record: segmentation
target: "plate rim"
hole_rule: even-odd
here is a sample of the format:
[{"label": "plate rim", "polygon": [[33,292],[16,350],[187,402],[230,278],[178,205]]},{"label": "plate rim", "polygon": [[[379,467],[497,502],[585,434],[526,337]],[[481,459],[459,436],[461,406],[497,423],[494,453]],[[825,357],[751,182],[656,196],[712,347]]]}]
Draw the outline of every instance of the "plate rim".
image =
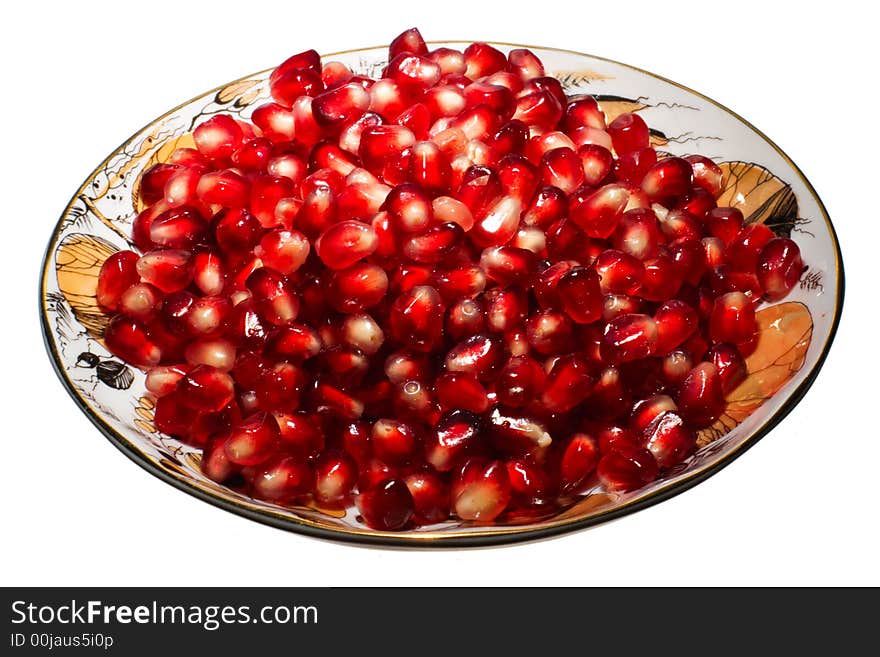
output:
[{"label": "plate rim", "polygon": [[[831,237],[837,281],[833,316],[828,334],[815,363],[802,381],[773,413],[739,445],[716,462],[646,495],[585,518],[566,519],[544,526],[525,528],[521,526],[488,527],[480,532],[433,531],[400,533],[369,529],[327,528],[304,518],[292,517],[219,497],[160,468],[138,450],[82,398],[66,373],[54,342],[46,301],[51,259],[57,244],[64,218],[92,178],[133,139],[149,127],[196,100],[236,83],[264,76],[271,68],[251,73],[194,96],[153,119],[128,137],[97,165],[71,197],[51,233],[41,264],[38,302],[42,337],[54,371],[67,393],[104,437],[131,460],[151,474],[181,491],[221,509],[272,527],[321,539],[358,545],[421,549],[444,548],[485,547],[534,541],[586,529],[658,504],[696,486],[729,465],[756,444],[783,420],[803,398],[816,379],[825,362],[839,327],[845,297],[845,273],[839,239],[823,201],[797,164],[766,134],[736,112],[701,92],[656,73],[612,59],[573,50],[492,40],[487,44],[557,52],[610,63],[662,81],[702,99],[738,120],[758,135],[788,164],[815,200]],[[331,52],[320,57],[324,58],[386,48],[387,44]],[[470,43],[458,40],[428,40],[429,45]]]}]

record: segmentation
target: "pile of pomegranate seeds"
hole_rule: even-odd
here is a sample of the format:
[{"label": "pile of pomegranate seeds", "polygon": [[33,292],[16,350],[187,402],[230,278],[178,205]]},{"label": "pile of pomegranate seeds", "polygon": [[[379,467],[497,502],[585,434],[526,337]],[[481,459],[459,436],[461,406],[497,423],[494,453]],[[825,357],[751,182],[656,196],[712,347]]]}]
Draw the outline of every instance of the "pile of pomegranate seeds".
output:
[{"label": "pile of pomegranate seeds", "polygon": [[718,419],[727,393],[747,376],[744,357],[755,344],[757,304],[786,296],[804,269],[797,245],[760,224],[745,225],[739,210],[715,206],[722,184],[722,170],[705,156],[671,157],[653,150],[643,118],[625,113],[608,123],[594,97],[568,97],[532,52],[518,48],[505,54],[484,43],[430,50],[414,28],[394,39],[382,80],[355,75],[339,61],[323,64],[315,50],[293,55],[270,75],[272,101],[254,109],[251,123],[216,114],[194,130],[195,149],[181,148],[142,175],[139,198],[147,205],[133,224],[134,251],[117,252],[101,269],[97,302],[111,315],[105,343],[115,355],[147,371],[146,386],[156,397],[155,424],[162,431],[203,450],[202,469],[212,479],[272,503],[344,508],[354,502],[367,526],[397,531],[454,518],[483,523],[546,516],[598,484],[613,492],[640,488],[695,452],[695,432]]}]

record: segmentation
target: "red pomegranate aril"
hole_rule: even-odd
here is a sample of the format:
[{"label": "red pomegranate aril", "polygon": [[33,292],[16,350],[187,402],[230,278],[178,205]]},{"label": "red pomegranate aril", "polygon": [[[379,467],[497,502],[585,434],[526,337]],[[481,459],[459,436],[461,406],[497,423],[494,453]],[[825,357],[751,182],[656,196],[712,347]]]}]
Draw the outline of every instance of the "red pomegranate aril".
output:
[{"label": "red pomegranate aril", "polygon": [[679,346],[697,330],[699,319],[697,312],[685,302],[676,299],[672,299],[663,303],[654,314],[658,335],[658,340],[655,354],[664,355]]},{"label": "red pomegranate aril", "polygon": [[323,127],[333,130],[342,126],[345,122],[355,120],[368,110],[370,103],[370,94],[360,85],[355,82],[350,82],[315,96],[312,102],[312,111],[316,122]]},{"label": "red pomegranate aril", "polygon": [[693,428],[702,428],[708,426],[718,418],[724,410],[725,402],[722,387],[722,381],[718,370],[712,362],[702,362],[695,366],[686,376],[679,386],[676,397],[681,417]]},{"label": "red pomegranate aril", "polygon": [[255,385],[255,389],[257,406],[262,410],[272,412],[296,410],[300,404],[302,391],[306,383],[305,372],[294,364],[282,361],[268,367],[261,372]]},{"label": "red pomegranate aril", "polygon": [[753,301],[741,292],[731,292],[718,297],[715,301],[709,321],[709,333],[713,341],[718,342],[744,343],[753,338],[757,330]]},{"label": "red pomegranate aril", "polygon": [[178,207],[186,205],[196,206],[201,202],[198,196],[197,191],[198,185],[205,170],[202,167],[194,168],[186,168],[174,173],[168,178],[164,190],[164,202],[170,207]]},{"label": "red pomegranate aril", "polygon": [[666,249],[661,251],[658,256],[644,261],[645,273],[637,295],[647,301],[659,302],[672,297],[677,294],[683,283],[683,278],[678,268]]},{"label": "red pomegranate aril", "polygon": [[345,502],[352,492],[358,480],[358,469],[357,464],[351,456],[344,452],[336,450],[327,450],[318,456],[313,466],[314,478],[314,497],[320,504],[337,505]]},{"label": "red pomegranate aril", "polygon": [[445,372],[436,379],[435,386],[435,392],[439,403],[444,410],[462,409],[479,414],[485,412],[490,407],[490,401],[486,390],[474,374],[465,372]]},{"label": "red pomegranate aril", "polygon": [[540,273],[537,277],[532,288],[535,298],[542,309],[557,309],[561,308],[561,302],[558,292],[558,285],[563,275],[579,265],[576,261],[562,260],[551,265]]},{"label": "red pomegranate aril", "polygon": [[642,190],[653,200],[663,200],[683,195],[690,190],[693,180],[693,173],[691,165],[688,161],[678,157],[668,157],[661,160],[647,171],[641,183]]},{"label": "red pomegranate aril", "polygon": [[566,193],[571,193],[586,181],[581,157],[571,149],[563,147],[554,149],[544,153],[541,159],[541,175],[544,185],[551,185],[561,189]]},{"label": "red pomegranate aril", "polygon": [[346,344],[359,350],[368,356],[375,354],[383,345],[385,338],[383,330],[371,316],[363,313],[348,314],[342,322],[341,337]]},{"label": "red pomegranate aril", "polygon": [[497,338],[484,334],[477,334],[464,339],[449,350],[445,358],[446,371],[471,373],[482,381],[487,380],[492,376],[499,366],[503,353],[503,348]]},{"label": "red pomegranate aril", "polygon": [[654,319],[644,314],[630,314],[617,317],[608,323],[604,328],[602,349],[614,360],[620,362],[628,362],[651,356],[655,353],[658,345],[659,335],[657,325]]},{"label": "red pomegranate aril", "polygon": [[470,45],[463,52],[466,68],[464,75],[473,80],[481,78],[506,69],[507,65],[507,58],[502,52],[491,46],[485,43],[478,42]]},{"label": "red pomegranate aril", "polygon": [[579,96],[568,101],[561,124],[561,128],[567,132],[569,132],[580,127],[587,126],[602,130],[606,129],[605,115],[595,98],[591,96]]},{"label": "red pomegranate aril", "polygon": [[454,268],[435,272],[426,282],[430,282],[435,286],[446,301],[474,297],[484,290],[487,282],[485,272],[478,264],[464,264]]},{"label": "red pomegranate aril", "polygon": [[526,406],[539,396],[545,388],[546,374],[540,364],[532,358],[526,355],[521,355],[510,358],[501,370],[495,383],[495,391],[498,402],[512,408],[518,408]]},{"label": "red pomegranate aril", "polygon": [[721,380],[722,391],[727,394],[734,389],[748,377],[747,365],[741,353],[734,344],[722,342],[712,346],[704,356],[705,360],[715,365]]},{"label": "red pomegranate aril", "polygon": [[685,211],[675,209],[670,211],[664,216],[659,217],[659,226],[666,241],[671,243],[677,240],[686,241],[699,241],[704,235],[703,223],[696,217]]},{"label": "red pomegranate aril", "polygon": [[756,272],[757,266],[761,252],[767,243],[771,241],[775,236],[772,230],[764,224],[752,223],[745,226],[739,234],[728,246],[726,253],[727,262],[737,270],[745,272]]},{"label": "red pomegranate aril", "polygon": [[676,403],[669,395],[663,394],[656,394],[640,399],[634,403],[629,414],[629,426],[635,431],[643,434],[654,421],[658,417],[664,413],[678,410]]},{"label": "red pomegranate aril", "polygon": [[278,455],[261,465],[253,476],[252,489],[255,496],[265,500],[283,503],[290,502],[312,490],[314,483],[314,474],[307,463],[295,457],[282,455]]},{"label": "red pomegranate aril", "polygon": [[539,130],[549,130],[556,126],[562,116],[562,108],[557,98],[551,91],[544,89],[517,98],[515,111],[512,118],[521,121],[531,128]]},{"label": "red pomegranate aril", "polygon": [[199,178],[196,190],[199,201],[208,205],[215,204],[233,208],[246,207],[250,199],[250,189],[247,179],[230,169],[211,171],[204,174]]},{"label": "red pomegranate aril", "polygon": [[376,265],[365,263],[357,263],[346,269],[333,271],[328,278],[326,291],[329,304],[338,311],[344,313],[356,313],[372,307],[379,303],[385,296],[388,286],[388,277],[384,270]]},{"label": "red pomegranate aril", "polygon": [[480,257],[479,266],[485,273],[487,277],[499,285],[508,285],[512,284],[529,285],[537,271],[537,257],[533,252],[511,246],[495,246],[484,249]]},{"label": "red pomegranate aril", "polygon": [[358,221],[348,220],[331,225],[323,232],[315,243],[315,249],[318,256],[327,267],[336,270],[346,269],[374,252],[378,246],[378,237],[375,231],[370,225]]},{"label": "red pomegranate aril", "polygon": [[599,276],[595,270],[581,267],[575,267],[565,273],[560,277],[556,290],[563,310],[574,323],[581,324],[588,324],[598,320],[602,317],[604,306],[604,299],[600,286]]},{"label": "red pomegranate aril", "polygon": [[538,507],[546,505],[551,501],[552,485],[550,478],[541,465],[528,458],[509,459],[505,464],[511,489],[512,499],[515,505],[522,505],[528,507]]},{"label": "red pomegranate aril", "polygon": [[669,246],[669,252],[673,265],[673,275],[676,279],[681,278],[690,285],[698,285],[706,271],[706,256],[703,241],[689,240],[675,242]]},{"label": "red pomegranate aril", "polygon": [[705,219],[705,224],[707,229],[711,235],[720,239],[726,247],[732,244],[743,229],[744,219],[741,211],[735,208],[724,207],[722,208],[714,208],[709,211]]},{"label": "red pomegranate aril", "polygon": [[486,315],[481,301],[469,298],[463,298],[451,305],[447,311],[445,323],[445,332],[450,339],[458,341],[477,334],[485,332],[487,328]]},{"label": "red pomegranate aril", "polygon": [[184,353],[186,361],[192,365],[208,365],[223,370],[231,370],[234,366],[236,355],[236,348],[230,341],[220,338],[201,338],[192,341],[187,345]]},{"label": "red pomegranate aril", "polygon": [[618,155],[646,148],[649,146],[649,129],[644,120],[638,115],[630,113],[623,113],[616,117],[607,127],[607,131],[611,138],[615,150]]},{"label": "red pomegranate aril", "polygon": [[217,254],[207,251],[200,251],[195,254],[193,260],[193,281],[200,292],[206,295],[218,295],[223,292],[225,285],[225,276],[223,263],[221,259]]},{"label": "red pomegranate aril", "polygon": [[593,186],[598,186],[606,179],[613,169],[614,161],[612,153],[607,149],[598,144],[582,144],[577,150],[577,156],[579,157],[583,174],[583,183]]},{"label": "red pomegranate aril", "polygon": [[137,272],[142,279],[166,293],[174,292],[185,288],[192,280],[193,275],[191,254],[187,251],[170,249],[150,251],[141,256],[136,265]]},{"label": "red pomegranate aril", "polygon": [[112,312],[118,310],[122,296],[131,286],[140,282],[140,276],[137,266],[139,258],[137,253],[124,249],[113,254],[104,261],[99,272],[96,293],[96,299],[99,306],[106,312]]},{"label": "red pomegranate aril", "polygon": [[612,238],[612,244],[616,249],[643,261],[656,257],[661,243],[665,242],[661,235],[657,219],[653,211],[644,209],[634,209],[626,212],[622,215]]},{"label": "red pomegranate aril", "polygon": [[576,433],[569,438],[561,457],[559,464],[559,480],[561,491],[566,494],[576,493],[583,489],[588,483],[595,470],[600,458],[599,442],[593,436],[583,433]]},{"label": "red pomegranate aril", "polygon": [[271,141],[265,137],[261,137],[248,140],[232,153],[231,159],[232,163],[239,169],[256,172],[265,170],[272,156],[273,149],[273,145]]},{"label": "red pomegranate aril", "polygon": [[646,449],[617,443],[611,451],[602,456],[597,465],[596,470],[599,479],[606,489],[613,492],[624,492],[636,489],[656,479],[659,470],[657,462],[652,453]]},{"label": "red pomegranate aril", "polygon": [[723,190],[723,173],[720,167],[707,157],[699,155],[690,155],[685,158],[691,165],[693,172],[693,181],[694,185],[703,189],[711,194],[712,196],[717,198]]},{"label": "red pomegranate aril", "polygon": [[177,438],[182,441],[186,441],[191,427],[199,415],[199,411],[186,404],[183,396],[178,390],[157,399],[154,411],[153,423],[158,430],[164,433]]},{"label": "red pomegranate aril", "polygon": [[405,476],[404,481],[413,499],[414,509],[413,521],[420,525],[426,525],[438,523],[448,519],[450,511],[450,498],[449,487],[442,477],[429,470],[421,470]]},{"label": "red pomegranate aril", "polygon": [[249,275],[245,284],[252,294],[258,311],[265,320],[274,325],[284,325],[292,323],[296,319],[299,309],[299,300],[282,274],[268,267],[260,267]]},{"label": "red pomegranate aril", "polygon": [[583,200],[571,207],[570,219],[590,237],[607,239],[613,234],[622,216],[630,196],[629,189],[617,184],[609,184],[600,188]]},{"label": "red pomegranate aril", "polygon": [[782,237],[776,237],[767,242],[761,250],[757,264],[757,277],[766,298],[770,301],[777,301],[783,298],[793,289],[800,279],[804,267],[799,248],[795,242],[788,238]]},{"label": "red pomegranate aril", "polygon": [[322,342],[318,332],[306,325],[291,325],[275,329],[268,335],[265,346],[265,351],[269,354],[283,358],[291,358],[299,360],[306,360],[319,354],[322,348]]},{"label": "red pomegranate aril", "polygon": [[198,365],[188,372],[180,381],[177,388],[180,393],[185,404],[199,411],[206,412],[220,411],[234,399],[234,382],[228,373],[213,367],[205,365]]},{"label": "red pomegranate aril", "polygon": [[419,233],[429,226],[433,218],[433,210],[430,196],[423,188],[414,183],[404,183],[391,189],[381,208],[389,212],[396,227],[407,233]]},{"label": "red pomegranate aril", "polygon": [[651,168],[655,166],[658,160],[656,151],[652,148],[649,147],[620,154],[613,166],[614,174],[618,180],[627,182],[638,187],[640,187],[645,176]]},{"label": "red pomegranate aril", "polygon": [[518,228],[522,206],[520,201],[514,197],[507,197],[501,198],[491,205],[486,212],[478,215],[474,225],[468,235],[477,246],[484,247],[505,244],[512,239]]},{"label": "red pomegranate aril", "polygon": [[197,337],[215,335],[223,329],[232,307],[231,301],[227,297],[219,296],[206,296],[195,299],[185,318],[186,327],[190,335]]},{"label": "red pomegranate aril", "polygon": [[393,277],[389,282],[389,288],[392,296],[396,296],[404,292],[406,292],[419,285],[431,284],[434,279],[432,275],[434,269],[427,265],[416,263],[408,264],[397,267],[393,273]]},{"label": "red pomegranate aril", "polygon": [[251,184],[249,208],[253,214],[264,228],[271,228],[279,224],[277,217],[276,209],[281,200],[293,196],[295,192],[294,182],[286,177],[258,176],[251,179]]},{"label": "red pomegranate aril", "polygon": [[574,408],[585,400],[593,389],[594,379],[591,374],[589,364],[585,357],[579,354],[569,354],[558,359],[548,374],[546,381],[546,386],[540,399],[542,406],[551,412],[566,412]]},{"label": "red pomegranate aril", "polygon": [[159,364],[162,358],[162,351],[158,344],[152,340],[150,333],[146,326],[139,320],[121,315],[118,315],[111,320],[104,331],[104,340],[107,347],[112,353],[127,362],[139,367],[152,367]]},{"label": "red pomegranate aril", "polygon": [[165,185],[170,177],[182,169],[181,165],[169,163],[158,163],[151,166],[143,172],[139,181],[138,200],[146,206],[150,206],[164,198],[164,191]]},{"label": "red pomegranate aril", "polygon": [[273,416],[264,412],[259,412],[248,417],[232,429],[224,444],[224,449],[226,456],[231,463],[242,466],[253,466],[258,465],[270,458],[280,436],[278,424]]},{"label": "red pomegranate aril", "polygon": [[357,507],[365,523],[372,528],[384,531],[398,531],[403,529],[410,523],[415,511],[413,498],[403,480],[390,478],[377,483],[360,493],[356,499]]},{"label": "red pomegranate aril", "polygon": [[667,411],[660,414],[644,431],[644,446],[653,456],[657,466],[664,469],[669,468],[682,462],[696,450],[696,437],[680,415],[673,411]]},{"label": "red pomegranate aril", "polygon": [[500,515],[510,502],[511,495],[510,484],[506,468],[501,461],[491,461],[481,458],[471,458],[456,472],[452,485],[451,496],[453,509],[456,515],[464,521],[490,522]]},{"label": "red pomegranate aril", "polygon": [[536,351],[545,355],[551,355],[564,353],[570,351],[572,346],[572,324],[567,314],[551,310],[545,310],[529,316],[525,324],[529,345]]},{"label": "red pomegranate aril", "polygon": [[325,439],[315,417],[301,412],[276,412],[274,417],[279,429],[279,445],[287,452],[302,459],[312,457],[323,449],[325,444]]},{"label": "red pomegranate aril", "polygon": [[504,288],[493,288],[484,293],[481,298],[485,309],[486,325],[488,331],[495,333],[504,333],[520,325],[525,318],[528,310],[528,301],[525,291],[521,288],[512,286]]},{"label": "red pomegranate aril", "polygon": [[513,113],[515,105],[515,99],[513,93],[506,87],[481,81],[471,83],[463,91],[467,109],[479,105],[485,105],[504,119],[509,119]]},{"label": "red pomegranate aril", "polygon": [[390,419],[379,419],[374,424],[371,431],[371,442],[375,456],[392,465],[403,465],[415,457],[420,447],[421,442],[414,427],[406,423]]},{"label": "red pomegranate aril", "polygon": [[389,313],[389,322],[391,337],[398,342],[420,351],[432,351],[442,338],[443,318],[443,305],[439,292],[433,287],[426,285],[419,285],[403,293],[394,301]]},{"label": "red pomegranate aril", "polygon": [[440,262],[456,249],[464,237],[464,230],[456,223],[448,222],[433,226],[424,232],[407,238],[403,243],[403,252],[405,256],[417,262],[430,263]]},{"label": "red pomegranate aril", "polygon": [[602,319],[606,322],[610,322],[617,317],[630,314],[643,314],[645,309],[645,305],[639,298],[626,295],[616,294],[605,294],[603,314]]},{"label": "red pomegranate aril", "polygon": [[201,154],[212,160],[225,160],[231,157],[232,153],[241,145],[243,134],[240,125],[229,115],[217,114],[196,127],[192,134],[196,147]]},{"label": "red pomegranate aril", "polygon": [[392,58],[383,73],[383,77],[392,79],[399,85],[407,87],[414,87],[421,91],[434,85],[441,77],[440,67],[428,58],[417,54],[404,52]]},{"label": "red pomegranate aril", "polygon": [[668,353],[663,357],[662,366],[662,372],[664,380],[669,386],[675,386],[681,383],[694,366],[694,361],[691,355],[687,350],[681,349],[677,349]]},{"label": "red pomegranate aril", "polygon": [[391,41],[389,48],[389,59],[393,59],[398,55],[405,53],[409,53],[419,55],[424,55],[428,54],[427,47],[423,38],[420,32],[417,28],[413,27],[401,33]]},{"label": "red pomegranate aril", "polygon": [[637,293],[644,275],[645,269],[643,263],[632,255],[613,249],[609,249],[602,252],[598,257],[595,263],[595,270],[599,277],[600,287],[604,294],[615,294],[632,295]]},{"label": "red pomegranate aril", "polygon": [[287,66],[276,70],[270,80],[270,92],[275,101],[286,107],[292,107],[298,98],[302,96],[314,96],[321,93],[324,85],[319,73],[315,70],[307,68],[294,68]]},{"label": "red pomegranate aril", "polygon": [[175,365],[159,365],[149,369],[145,378],[145,386],[148,391],[159,397],[170,394],[176,390],[177,383],[184,377],[191,368],[188,364],[177,364]]},{"label": "red pomegranate aril", "polygon": [[200,464],[201,471],[210,479],[218,483],[225,483],[232,479],[239,472],[240,468],[230,462],[226,456],[224,448],[225,436],[221,434],[208,442],[204,447]]},{"label": "red pomegranate aril", "polygon": [[458,408],[444,413],[439,417],[433,429],[429,435],[425,447],[425,456],[428,463],[436,470],[440,472],[446,472],[452,470],[464,458],[480,448],[481,442],[481,427],[479,417],[466,410]]}]

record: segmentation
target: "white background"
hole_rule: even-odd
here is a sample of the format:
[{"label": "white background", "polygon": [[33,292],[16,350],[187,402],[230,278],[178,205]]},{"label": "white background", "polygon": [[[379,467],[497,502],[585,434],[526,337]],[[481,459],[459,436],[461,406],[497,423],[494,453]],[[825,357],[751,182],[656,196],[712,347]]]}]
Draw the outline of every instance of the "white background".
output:
[{"label": "white background", "polygon": [[[495,10],[489,2],[281,2],[195,3],[151,1],[133,3],[6,3],[0,45],[3,90],[0,126],[0,203],[3,313],[0,438],[0,585],[35,585],[880,585],[878,526],[880,435],[878,428],[878,221],[878,40],[875,21],[857,3],[837,2],[812,11],[805,2],[784,10],[769,2],[541,2]],[[698,487],[649,509],[590,530],[530,544],[462,551],[410,551],[363,548],[313,539],[259,525],[187,496],[141,470],[101,436],[67,396],[51,370],[36,321],[38,272],[46,241],[69,198],[92,168],[134,131],[181,101],[232,79],[270,66],[309,46],[325,52],[384,43],[413,24],[429,39],[491,39],[581,50],[645,68],[699,90],[740,113],[776,141],[802,169],[822,197],[840,234],[847,274],[847,301],[838,337],[818,381],[791,415],[747,454]]]}]

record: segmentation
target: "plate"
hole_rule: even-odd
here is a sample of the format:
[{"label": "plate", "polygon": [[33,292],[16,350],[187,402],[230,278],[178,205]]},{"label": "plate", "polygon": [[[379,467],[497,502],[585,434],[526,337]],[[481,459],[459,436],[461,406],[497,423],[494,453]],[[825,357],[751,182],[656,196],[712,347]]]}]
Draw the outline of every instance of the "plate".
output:
[{"label": "plate", "polygon": [[[616,495],[593,489],[568,506],[547,517],[518,518],[489,526],[452,521],[400,533],[376,531],[360,523],[353,509],[346,512],[307,507],[290,508],[256,500],[212,482],[199,472],[200,452],[158,432],[152,422],[154,401],[144,387],[144,373],[116,361],[101,342],[106,318],[95,305],[96,278],[104,259],[119,249],[130,248],[128,237],[139,203],[135,192],[140,172],[163,159],[178,145],[187,145],[192,128],[218,112],[248,118],[253,108],[268,99],[268,70],[226,84],[170,110],[123,143],[88,176],[65,209],[50,238],[42,270],[40,310],[46,347],[59,378],[82,411],[115,446],[146,470],[183,491],[229,511],[280,528],[329,539],[402,546],[475,546],[537,539],[590,526],[652,505],[694,486],[743,454],[793,409],[817,376],[834,336],[842,308],[844,275],[836,233],[819,197],[795,164],[767,137],[735,113],[703,95],[654,74],[599,57],[556,49],[508,44],[492,44],[504,51],[517,47],[530,47],[544,62],[547,72],[560,80],[568,94],[594,94],[610,121],[621,112],[638,112],[652,128],[654,147],[676,155],[702,154],[721,164],[725,174],[725,191],[718,204],[739,206],[748,222],[762,222],[797,241],[808,269],[785,301],[764,307],[758,314],[760,336],[757,349],[748,359],[750,378],[728,395],[726,412],[716,424],[701,432],[696,454],[643,489]],[[385,66],[386,46],[330,54],[324,59],[342,61],[355,72],[377,77]],[[438,42],[430,45],[464,49],[466,42]]]}]

